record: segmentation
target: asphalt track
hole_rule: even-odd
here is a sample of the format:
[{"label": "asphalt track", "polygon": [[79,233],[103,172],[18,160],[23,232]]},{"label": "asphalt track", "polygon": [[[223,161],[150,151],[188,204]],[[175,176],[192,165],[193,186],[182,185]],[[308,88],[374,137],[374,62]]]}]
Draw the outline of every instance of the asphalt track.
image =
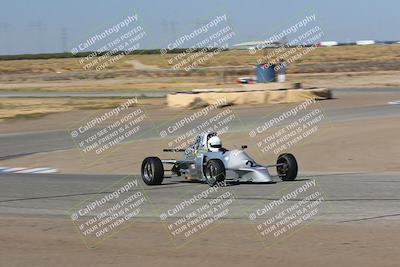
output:
[{"label": "asphalt track", "polygon": [[[161,213],[173,208],[180,202],[204,191],[210,187],[206,184],[184,181],[178,177],[166,178],[161,186],[145,186],[138,175],[80,175],[58,174],[35,175],[13,174],[0,174],[0,214],[5,214],[41,216],[70,216],[72,207],[83,206],[82,202],[99,198],[112,192],[110,185],[114,184],[124,178],[131,180],[137,180],[140,184],[128,193],[132,194],[139,190],[145,195],[148,202],[142,209],[138,219],[154,221],[159,221]],[[400,173],[354,173],[316,174],[300,174],[298,181],[290,182],[282,182],[276,178],[277,183],[271,184],[230,184],[219,189],[221,193],[228,191],[232,193],[234,200],[230,208],[230,214],[225,218],[240,221],[249,221],[249,215],[252,211],[280,198],[285,194],[315,179],[319,193],[323,194],[324,200],[314,220],[323,223],[356,223],[372,221],[377,222],[392,220],[398,221],[400,217],[399,201],[400,183]],[[194,204],[194,207],[199,207],[214,197],[210,195]],[[290,203],[300,202],[302,198],[293,198]],[[109,203],[116,203],[119,199],[114,199]],[[171,217],[179,217],[179,214]]]}]

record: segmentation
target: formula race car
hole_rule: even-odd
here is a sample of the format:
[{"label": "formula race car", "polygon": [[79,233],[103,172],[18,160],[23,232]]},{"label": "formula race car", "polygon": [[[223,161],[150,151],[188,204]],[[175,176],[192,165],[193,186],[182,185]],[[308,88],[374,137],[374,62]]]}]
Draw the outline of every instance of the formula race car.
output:
[{"label": "formula race car", "polygon": [[185,149],[164,149],[163,152],[183,152],[183,156],[181,160],[162,160],[157,157],[148,157],[143,160],[141,168],[141,173],[143,181],[148,185],[158,185],[162,183],[164,176],[164,168],[163,164],[168,164],[172,165],[171,172],[176,175],[185,177],[187,179],[204,181],[213,186],[224,181],[250,182],[263,183],[270,183],[274,181],[266,168],[276,167],[278,176],[284,181],[292,181],[296,179],[298,168],[296,158],[291,154],[283,154],[278,157],[276,164],[265,166],[257,164],[244,150],[248,146],[242,146],[241,149],[228,150],[222,147],[221,141],[215,132],[207,132],[201,134],[196,137],[195,142]]}]

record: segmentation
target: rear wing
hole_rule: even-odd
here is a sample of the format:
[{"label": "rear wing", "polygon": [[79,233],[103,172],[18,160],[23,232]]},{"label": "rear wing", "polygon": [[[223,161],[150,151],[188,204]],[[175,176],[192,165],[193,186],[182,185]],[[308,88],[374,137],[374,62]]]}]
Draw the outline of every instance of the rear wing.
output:
[{"label": "rear wing", "polygon": [[163,152],[184,152],[187,150],[185,149],[163,149]]}]

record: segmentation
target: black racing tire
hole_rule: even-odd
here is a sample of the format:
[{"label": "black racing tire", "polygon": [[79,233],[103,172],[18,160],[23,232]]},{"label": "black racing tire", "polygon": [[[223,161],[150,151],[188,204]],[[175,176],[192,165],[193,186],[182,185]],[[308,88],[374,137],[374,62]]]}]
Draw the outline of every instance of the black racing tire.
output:
[{"label": "black racing tire", "polygon": [[143,160],[141,168],[141,175],[144,182],[148,185],[159,185],[162,183],[164,176],[164,170],[162,162],[158,157],[148,157]]},{"label": "black racing tire", "polygon": [[210,159],[212,160],[208,160],[204,169],[204,174],[206,181],[209,185],[210,186],[214,186],[218,183],[222,183],[225,179],[226,173],[225,167],[222,161],[218,159]]},{"label": "black racing tire", "polygon": [[286,153],[288,154],[283,154],[279,156],[277,160],[277,164],[284,164],[280,166],[277,166],[277,172],[282,181],[293,181],[296,179],[298,171],[298,167],[296,159],[292,154]]}]

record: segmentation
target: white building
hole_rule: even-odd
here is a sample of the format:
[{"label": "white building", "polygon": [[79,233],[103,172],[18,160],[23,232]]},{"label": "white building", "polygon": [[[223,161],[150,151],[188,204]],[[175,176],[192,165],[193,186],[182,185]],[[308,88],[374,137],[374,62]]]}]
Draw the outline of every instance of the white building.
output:
[{"label": "white building", "polygon": [[360,45],[372,45],[376,43],[374,40],[360,40],[355,42],[357,43],[355,44]]},{"label": "white building", "polygon": [[336,41],[321,41],[319,45],[323,47],[327,47],[336,46],[338,45],[338,42]]}]

